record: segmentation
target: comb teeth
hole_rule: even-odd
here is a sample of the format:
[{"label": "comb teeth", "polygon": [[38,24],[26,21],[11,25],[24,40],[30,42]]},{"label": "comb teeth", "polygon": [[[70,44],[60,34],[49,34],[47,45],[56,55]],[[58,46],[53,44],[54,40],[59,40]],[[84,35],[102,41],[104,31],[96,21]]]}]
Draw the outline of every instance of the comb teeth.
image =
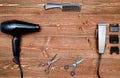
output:
[{"label": "comb teeth", "polygon": [[62,11],[71,11],[80,12],[81,9],[80,6],[72,5],[63,5],[62,7]]}]

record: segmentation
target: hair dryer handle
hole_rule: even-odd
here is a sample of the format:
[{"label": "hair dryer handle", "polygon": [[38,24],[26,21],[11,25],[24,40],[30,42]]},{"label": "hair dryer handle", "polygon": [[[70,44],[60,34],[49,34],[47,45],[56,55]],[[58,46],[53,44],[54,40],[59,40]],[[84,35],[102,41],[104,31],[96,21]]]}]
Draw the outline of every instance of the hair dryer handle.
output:
[{"label": "hair dryer handle", "polygon": [[19,37],[15,36],[13,36],[12,43],[13,52],[14,60],[15,63],[18,64],[20,63],[19,56],[20,58],[20,46],[19,48],[20,44],[20,40]]}]

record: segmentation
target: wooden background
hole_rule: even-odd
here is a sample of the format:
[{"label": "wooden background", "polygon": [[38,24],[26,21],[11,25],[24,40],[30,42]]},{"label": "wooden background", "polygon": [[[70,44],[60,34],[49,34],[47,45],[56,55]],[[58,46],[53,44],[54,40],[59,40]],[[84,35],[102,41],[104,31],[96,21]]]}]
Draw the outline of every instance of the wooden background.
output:
[{"label": "wooden background", "polygon": [[[112,54],[111,56],[109,50],[111,45],[112,46],[120,46],[119,44],[113,45],[114,44],[109,44],[109,34],[120,34],[120,32],[116,33],[111,33],[108,31],[109,29],[109,24],[112,23],[116,23],[120,24],[120,0],[0,0],[0,22],[2,22],[8,20],[13,20],[13,19],[39,24],[41,27],[41,31],[36,33],[25,35],[21,37],[21,59],[22,67],[24,74],[24,78],[97,78],[96,71],[97,62],[98,56],[96,46],[95,32],[97,25],[98,22],[106,22],[108,26],[107,25],[107,42],[105,51],[101,64],[101,70],[100,68],[102,78],[120,78],[120,55]],[[17,65],[16,64],[12,62],[12,49],[11,44],[12,36],[0,32],[0,78],[20,78],[20,76]],[[45,3],[74,3],[81,4],[82,8],[81,12],[63,12],[59,9],[54,9],[45,11],[43,7]],[[53,64],[48,75],[45,74],[44,69],[44,68],[39,67],[39,63],[42,62],[47,62],[53,56],[58,53],[58,57],[61,57],[61,59]],[[84,61],[80,63],[76,69],[76,75],[73,77],[69,76],[71,69],[66,72],[63,68],[64,65],[73,63],[78,57],[80,57],[84,59]]]}]

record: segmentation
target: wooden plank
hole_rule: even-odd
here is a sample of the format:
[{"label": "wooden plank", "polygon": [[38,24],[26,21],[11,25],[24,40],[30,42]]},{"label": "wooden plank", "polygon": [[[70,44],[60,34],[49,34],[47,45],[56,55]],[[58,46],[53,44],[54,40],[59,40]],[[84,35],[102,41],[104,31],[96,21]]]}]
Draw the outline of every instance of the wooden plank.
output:
[{"label": "wooden plank", "polygon": [[[45,57],[49,58],[49,56],[54,56],[52,55],[57,54],[64,58],[75,57],[82,56],[80,57],[89,58],[98,58],[97,50],[96,47],[97,49],[96,45],[97,46],[95,38],[91,38],[83,37],[84,38],[78,37],[51,37],[35,38],[36,37],[30,38],[24,37],[22,38],[21,47],[21,57],[24,59],[28,58],[35,59],[40,59],[40,57]],[[0,49],[1,47],[0,51],[1,51],[0,55],[3,59],[5,56],[5,58],[9,56],[10,59],[12,56],[11,39],[9,39],[1,38],[1,42]],[[107,38],[107,42],[105,52],[105,56],[104,54],[103,58],[120,58],[119,55],[117,57],[116,54],[110,55],[110,48],[109,41]],[[3,41],[4,39],[4,43]],[[119,47],[119,44],[118,45]]]},{"label": "wooden plank", "polygon": [[85,5],[106,5],[115,6],[119,6],[120,1],[118,0],[90,0],[92,1],[87,0],[83,0],[82,3]]},{"label": "wooden plank", "polygon": [[[39,62],[39,60],[35,61],[37,60],[29,61],[23,61],[22,64],[23,62],[22,66],[23,70],[25,73],[25,78],[30,77],[40,77],[44,76],[45,78],[49,77],[56,78],[58,75],[63,73],[64,71],[65,75],[60,76],[60,78],[64,78],[68,77],[70,78],[70,75],[69,74],[71,70],[65,71],[63,68],[64,65],[69,64],[76,59],[62,59],[52,65],[52,67],[51,67],[49,75],[45,75],[44,71],[44,67],[39,67],[40,60]],[[78,78],[79,78],[80,75],[83,78],[87,78],[89,76],[91,78],[97,78],[96,73],[96,69],[97,59],[85,59],[85,61],[84,61],[80,64],[77,66],[76,71],[75,69],[76,75],[73,77]],[[102,61],[100,72],[101,70],[101,76],[104,77],[109,77],[110,75],[110,78],[113,78],[113,76],[117,78],[119,78],[120,73],[119,68],[120,64],[119,63],[118,64],[119,60],[113,59],[103,59]],[[6,60],[2,61],[0,61],[0,62],[4,62],[0,65],[0,71],[3,73],[0,73],[0,77],[2,77],[9,78],[10,76],[14,78],[15,77],[19,76],[19,72],[17,67],[18,66],[13,63],[9,62],[9,60],[4,61]],[[14,73],[16,74],[11,76],[12,73]],[[66,60],[68,61],[65,61]],[[31,62],[33,63],[30,63]],[[117,66],[114,66],[115,65]],[[90,71],[92,72],[89,72]]]},{"label": "wooden plank", "polygon": [[[45,25],[43,26],[50,25],[52,24],[53,26],[54,24],[63,25],[69,26],[70,25],[79,25],[83,24],[84,25],[85,23],[89,24],[90,22],[90,25],[96,25],[96,23],[103,21],[107,23],[119,23],[119,21],[120,15],[118,14],[90,14],[86,15],[88,14],[73,13],[60,13],[56,14],[56,13],[49,14],[49,12],[45,14],[43,13],[36,15],[37,14],[33,15],[35,14],[28,15],[30,14],[26,15],[28,14],[22,15],[23,14],[18,15],[20,14],[16,15],[18,14],[13,15],[9,15],[8,13],[8,15],[4,15],[4,14],[0,16],[1,19],[0,20],[2,22],[8,20],[16,19],[17,20],[22,20],[27,22],[36,23],[40,24],[42,26],[43,23]],[[36,18],[37,17],[39,18]],[[58,20],[60,21],[57,21]]]},{"label": "wooden plank", "polygon": [[[119,0],[111,1],[112,0],[108,1],[110,0],[103,1],[99,0],[94,0],[90,1],[86,0],[81,1],[79,0],[74,0],[69,2],[75,3],[74,2],[81,4],[78,2],[83,2],[82,7],[81,13],[84,14],[84,13],[91,14],[91,13],[94,14],[118,14],[120,13],[119,9],[120,10],[119,6],[120,4]],[[1,11],[3,10],[2,14],[4,11],[8,13],[12,13],[14,12],[14,14],[19,13],[23,13],[21,14],[26,13],[24,14],[28,13],[26,14],[35,13],[41,13],[39,12],[44,10],[43,7],[44,5],[38,2],[39,3],[34,3],[34,0],[33,2],[32,0],[33,3],[29,3],[30,1],[24,0],[26,1],[21,2],[23,1],[17,1],[17,2],[16,1],[12,1],[4,3],[4,0],[2,3],[2,0],[0,5],[1,7]],[[52,10],[53,13],[53,11],[57,13],[58,13],[61,11],[54,9],[56,10]],[[27,1],[26,4],[23,2]],[[15,3],[11,3],[13,2],[16,2],[16,5]],[[44,0],[40,1],[43,2],[44,2]],[[5,8],[6,8],[7,8],[6,11]],[[8,9],[9,7],[11,9]],[[62,1],[57,1],[60,2]],[[11,10],[12,9],[13,9],[15,10]],[[4,9],[2,9],[3,7]],[[10,11],[14,11],[12,12]],[[54,0],[53,1],[54,3]],[[24,4],[21,4],[22,3]],[[26,9],[28,10],[25,10]],[[19,11],[21,12],[18,12]]]},{"label": "wooden plank", "polygon": [[66,0],[62,1],[64,0],[33,0],[35,1],[31,0],[7,0],[3,1],[5,0],[0,0],[0,3],[8,3],[21,4],[29,4],[42,3],[40,4],[47,3],[76,3],[80,2],[79,3],[83,1],[81,0],[68,0],[70,1]]},{"label": "wooden plank", "polygon": [[[115,4],[116,7],[116,4],[119,4],[120,2],[119,0],[103,0],[105,1],[101,0],[90,0],[92,1],[86,0],[68,0],[70,1],[66,0],[62,1],[64,0],[48,0],[50,1],[46,0],[33,0],[35,1],[31,0],[7,0],[3,1],[5,0],[0,0],[0,3],[4,3],[8,4],[6,3],[11,4],[9,3],[14,4],[37,4],[50,3],[80,3],[84,5],[87,5],[85,4],[90,5],[99,5],[100,4],[111,5]],[[118,6],[119,6],[120,5],[118,5]]]},{"label": "wooden plank", "polygon": [[[89,44],[87,39],[75,38],[61,38],[57,37],[59,38],[51,37],[52,38],[48,37],[50,38],[44,37],[46,38],[29,38],[25,37],[27,38],[22,39],[21,47],[22,51],[21,49],[21,54],[23,57],[24,58],[30,58],[28,57],[39,58],[41,56],[43,57],[49,55],[55,55],[53,54],[57,53],[63,57],[66,56],[66,58],[70,56],[74,57],[73,56],[75,55],[72,55],[72,53],[76,55],[78,55],[78,53],[82,54],[82,50],[86,50],[85,52],[83,51],[85,54],[89,51],[93,51],[91,46],[89,45],[93,45],[93,47],[94,48],[95,46],[92,44],[95,44],[93,43]],[[3,56],[7,57],[8,54],[12,54],[10,53],[13,51],[9,52],[11,48],[11,41],[6,40],[5,42],[7,43],[1,42],[2,45],[1,46],[1,57]],[[49,52],[45,52],[46,49]],[[0,40],[2,41],[3,39],[5,40],[4,38]],[[66,53],[66,55],[63,54]],[[84,48],[87,47],[86,49]],[[79,44],[78,42],[79,40]],[[57,46],[56,44],[57,42]]]},{"label": "wooden plank", "polygon": [[[108,23],[108,27],[110,23],[118,23],[120,22],[119,20],[120,16],[119,14],[111,15],[81,15],[78,17],[77,15],[79,14],[70,14],[74,16],[69,16],[67,19],[67,15],[69,14],[65,14],[58,16],[57,14],[53,14],[53,17],[52,15],[48,16],[50,15],[47,15],[43,16],[45,15],[35,16],[37,15],[30,17],[32,16],[7,16],[1,17],[0,21],[2,22],[3,21],[14,19],[20,20],[28,22],[35,23],[39,24],[41,28],[41,31],[36,33],[32,33],[32,34],[36,34],[35,37],[46,36],[76,36],[81,37],[79,36],[84,37],[92,37],[90,36],[94,37],[95,36],[95,32],[97,25],[98,22],[104,22]],[[28,37],[31,35],[25,35]],[[52,18],[54,17],[57,19]],[[109,28],[106,29],[108,29],[109,32]],[[1,35],[3,34],[4,35],[2,32]],[[38,17],[40,18],[35,18]],[[87,19],[88,18],[90,19]],[[60,21],[57,21],[58,20]]]},{"label": "wooden plank", "polygon": [[[12,14],[10,13],[19,14],[41,14],[41,12],[44,13],[49,13],[47,12],[54,13],[61,13],[61,10],[60,9],[56,9],[46,10],[48,11],[44,10],[44,5],[40,4],[35,5],[37,4],[25,5],[10,4],[7,6],[6,4],[4,7],[4,5],[0,7],[1,11],[0,9],[0,13],[5,14]],[[87,5],[83,5],[81,10],[80,13],[83,14],[119,14],[120,13],[119,9],[120,11],[120,6],[112,7],[113,6],[99,5],[93,5],[95,6]]]}]

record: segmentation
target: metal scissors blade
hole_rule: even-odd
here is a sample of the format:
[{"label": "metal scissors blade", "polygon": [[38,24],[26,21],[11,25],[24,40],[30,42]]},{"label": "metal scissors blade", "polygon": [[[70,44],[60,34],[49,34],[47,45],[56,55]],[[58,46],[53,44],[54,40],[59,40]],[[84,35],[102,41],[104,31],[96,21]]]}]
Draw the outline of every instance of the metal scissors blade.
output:
[{"label": "metal scissors blade", "polygon": [[52,61],[56,58],[57,54],[50,60],[51,61]]},{"label": "metal scissors blade", "polygon": [[59,59],[60,58],[56,58],[57,54],[48,62],[48,65],[50,65]]},{"label": "metal scissors blade", "polygon": [[81,60],[81,58],[79,56],[78,58],[75,63],[75,64],[79,64]]},{"label": "metal scissors blade", "polygon": [[53,63],[60,59],[60,57],[56,58],[53,60],[48,63]]},{"label": "metal scissors blade", "polygon": [[73,67],[74,67],[78,66],[76,65],[82,62],[84,60],[79,57],[73,65]]},{"label": "metal scissors blade", "polygon": [[50,73],[49,72],[50,67],[52,64],[53,63],[57,61],[57,60],[61,58],[56,58],[57,54],[48,62],[48,66],[45,70],[46,74]]}]

